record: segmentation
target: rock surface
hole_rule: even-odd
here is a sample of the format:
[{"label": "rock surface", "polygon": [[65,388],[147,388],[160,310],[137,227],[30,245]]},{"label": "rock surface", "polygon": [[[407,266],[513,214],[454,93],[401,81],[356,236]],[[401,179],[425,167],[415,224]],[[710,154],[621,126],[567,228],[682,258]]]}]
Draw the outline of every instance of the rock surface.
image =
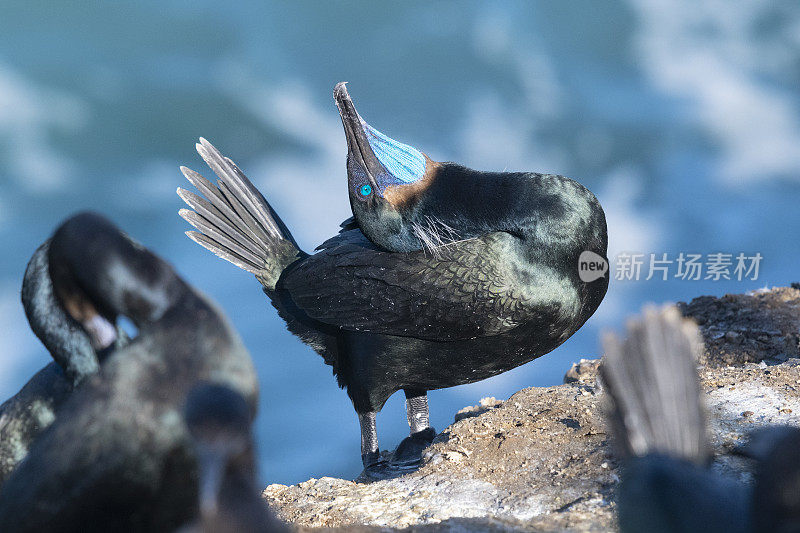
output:
[{"label": "rock surface", "polygon": [[[603,396],[597,380],[597,361],[583,360],[568,371],[564,385],[521,390],[504,402],[486,398],[477,406],[464,409],[426,452],[423,465],[418,471],[395,479],[366,484],[331,478],[313,479],[293,486],[271,485],[263,492],[267,501],[286,520],[307,531],[324,526],[353,531],[411,530],[415,531],[607,531],[614,528],[614,488],[617,481],[616,466],[602,418]],[[715,469],[747,481],[751,478],[748,462],[730,453],[752,429],[765,424],[800,424],[800,291],[792,288],[779,288],[755,293],[698,298],[687,304],[678,304],[683,313],[698,320],[707,345],[699,372],[709,411],[710,436],[716,452]]]}]

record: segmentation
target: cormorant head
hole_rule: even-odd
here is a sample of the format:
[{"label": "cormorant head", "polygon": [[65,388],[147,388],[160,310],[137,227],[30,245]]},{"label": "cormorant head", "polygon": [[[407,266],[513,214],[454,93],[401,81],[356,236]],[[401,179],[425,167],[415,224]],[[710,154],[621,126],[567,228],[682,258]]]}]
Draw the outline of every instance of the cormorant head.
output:
[{"label": "cormorant head", "polygon": [[199,487],[200,509],[202,516],[207,519],[211,519],[217,514],[221,492],[226,476],[233,472],[245,476],[250,482],[254,477],[253,450],[251,434],[252,411],[247,402],[240,394],[226,385],[204,382],[194,387],[188,396],[184,412],[184,418],[193,441],[199,469]]},{"label": "cormorant head", "polygon": [[62,264],[50,268],[57,277],[54,286],[57,296],[67,314],[74,320],[79,323],[88,336],[92,347],[101,361],[112,350],[117,338],[116,318],[114,314],[98,308],[85,293],[70,277],[59,274],[64,271]]},{"label": "cormorant head", "polygon": [[363,233],[374,243],[391,251],[408,251],[419,248],[417,241],[408,239],[408,232],[403,231],[404,220],[435,178],[440,165],[415,148],[394,140],[379,132],[364,121],[357,112],[345,86],[345,82],[341,82],[334,88],[334,96],[344,128],[348,147],[347,163],[349,194],[353,214]]},{"label": "cormorant head", "polygon": [[185,288],[170,266],[151,252],[134,241],[105,218],[95,213],[81,213],[70,218],[57,229],[51,240],[48,252],[49,270],[55,291],[65,310],[93,336],[102,339],[115,328],[109,327],[120,314],[130,318],[138,328],[159,319]]},{"label": "cormorant head", "polygon": [[48,274],[56,297],[66,314],[81,326],[88,336],[93,348],[98,355],[104,355],[106,350],[111,348],[117,339],[117,332],[115,324],[118,315],[111,310],[98,306],[81,286],[73,273],[78,265],[73,265],[71,259],[81,257],[85,260],[89,259],[71,246],[70,239],[65,237],[83,214],[69,219],[58,228],[46,249]]},{"label": "cormorant head", "polygon": [[[113,351],[115,345],[125,340],[118,338],[116,329],[112,333],[113,325],[94,311],[88,314],[94,321],[85,325],[77,321],[64,309],[51,278],[49,267],[48,254],[50,243],[49,238],[35,251],[28,264],[23,278],[21,297],[26,316],[32,330],[49,351],[54,360],[63,370],[73,385],[77,385],[88,377],[98,372],[100,363],[107,352]],[[90,335],[89,330],[95,331]]]}]

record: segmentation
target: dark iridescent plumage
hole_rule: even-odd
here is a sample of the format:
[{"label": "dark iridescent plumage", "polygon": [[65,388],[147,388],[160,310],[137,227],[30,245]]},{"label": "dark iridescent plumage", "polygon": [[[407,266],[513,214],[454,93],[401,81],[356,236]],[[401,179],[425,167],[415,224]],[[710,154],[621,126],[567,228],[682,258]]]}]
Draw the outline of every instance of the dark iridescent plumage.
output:
[{"label": "dark iridescent plumage", "polygon": [[608,420],[620,464],[621,479],[616,495],[619,526],[622,533],[693,533],[800,532],[800,462],[797,451],[800,446],[800,428],[783,426],[765,427],[755,431],[741,453],[755,460],[755,483],[748,485],[711,468],[712,449],[707,437],[705,415],[696,368],[701,342],[698,327],[682,317],[675,307],[646,310],[642,319],[629,321],[627,338],[622,342],[610,334],[604,341],[605,354],[601,373],[609,401]]},{"label": "dark iridescent plumage", "polygon": [[0,490],[0,532],[75,531],[172,531],[197,515],[196,462],[181,412],[188,393],[200,380],[224,383],[242,395],[254,410],[257,403],[257,383],[250,358],[237,335],[214,305],[182,280],[169,265],[96,214],[80,214],[66,221],[52,237],[48,254],[54,286],[65,309],[79,322],[95,311],[107,317],[126,316],[136,325],[139,334],[125,347],[110,353],[97,374],[84,381],[59,411],[56,421],[36,440],[29,453]]},{"label": "dark iridescent plumage", "polygon": [[179,533],[277,533],[288,532],[288,528],[271,513],[256,484],[256,470],[255,447],[252,434],[253,413],[245,398],[228,386],[212,383],[199,383],[189,394],[184,412],[184,416],[198,462],[199,480],[199,516],[193,524],[181,529]]},{"label": "dark iridescent plumage", "polygon": [[[605,257],[607,240],[604,212],[592,193],[574,181],[561,176],[533,173],[492,173],[475,171],[452,163],[437,163],[407,146],[374,135],[356,111],[342,83],[334,90],[348,142],[348,189],[354,218],[344,222],[340,233],[322,244],[312,256],[299,250],[285,226],[240,170],[203,139],[197,149],[220,179],[217,187],[185,167],[184,174],[205,195],[205,199],[179,188],[179,194],[195,211],[182,210],[180,214],[201,231],[187,234],[218,255],[255,274],[290,329],[323,356],[351,397],[362,424],[362,454],[367,465],[378,458],[373,416],[393,392],[404,389],[408,398],[424,397],[425,391],[477,381],[519,366],[554,349],[575,332],[598,307],[607,289],[607,277],[585,284],[578,277],[578,256],[587,249]],[[402,174],[394,176],[381,159]]]},{"label": "dark iridescent plumage", "polygon": [[[95,339],[64,311],[55,295],[49,271],[48,257],[49,239],[35,251],[26,268],[21,291],[22,303],[31,329],[49,351],[55,362],[49,364],[35,374],[17,394],[0,405],[0,487],[13,470],[26,455],[33,442],[55,419],[58,410],[75,388],[88,378],[98,372],[103,358],[109,352],[124,346],[128,340],[124,331],[118,327],[113,335],[106,340],[111,343],[99,351],[95,346],[103,343]],[[106,328],[113,331],[114,327],[107,323]]]}]

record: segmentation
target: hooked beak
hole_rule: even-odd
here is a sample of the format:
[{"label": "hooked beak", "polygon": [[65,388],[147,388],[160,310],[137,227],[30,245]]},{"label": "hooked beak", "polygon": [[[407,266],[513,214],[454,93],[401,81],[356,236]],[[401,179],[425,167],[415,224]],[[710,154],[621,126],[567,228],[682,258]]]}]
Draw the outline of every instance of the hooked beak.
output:
[{"label": "hooked beak", "polygon": [[114,344],[117,339],[117,331],[115,325],[107,320],[99,314],[95,314],[82,321],[82,325],[89,335],[92,345],[96,352],[103,352]]},{"label": "hooked beak", "polygon": [[375,178],[384,171],[384,167],[374,153],[366,136],[362,119],[357,112],[345,86],[347,82],[339,82],[334,89],[334,97],[344,127],[348,148],[348,159],[360,169],[366,176],[371,185],[376,192],[382,192]]},{"label": "hooked beak", "polygon": [[54,290],[62,307],[71,318],[80,324],[88,336],[93,348],[98,354],[107,355],[105,352],[117,341],[117,332],[115,324],[111,320],[104,317],[90,300],[84,291],[80,289],[63,264],[54,262],[48,258],[50,269],[49,273]]}]

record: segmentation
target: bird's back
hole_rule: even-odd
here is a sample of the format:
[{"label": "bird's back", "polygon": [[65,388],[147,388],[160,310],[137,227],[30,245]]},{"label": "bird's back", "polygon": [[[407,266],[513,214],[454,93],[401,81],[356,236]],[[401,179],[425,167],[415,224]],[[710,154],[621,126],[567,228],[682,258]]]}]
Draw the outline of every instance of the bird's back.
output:
[{"label": "bird's back", "polygon": [[55,419],[57,410],[72,391],[72,385],[59,365],[53,362],[37,372],[19,392],[0,406],[0,488],[27,453],[29,448],[43,429]]}]

